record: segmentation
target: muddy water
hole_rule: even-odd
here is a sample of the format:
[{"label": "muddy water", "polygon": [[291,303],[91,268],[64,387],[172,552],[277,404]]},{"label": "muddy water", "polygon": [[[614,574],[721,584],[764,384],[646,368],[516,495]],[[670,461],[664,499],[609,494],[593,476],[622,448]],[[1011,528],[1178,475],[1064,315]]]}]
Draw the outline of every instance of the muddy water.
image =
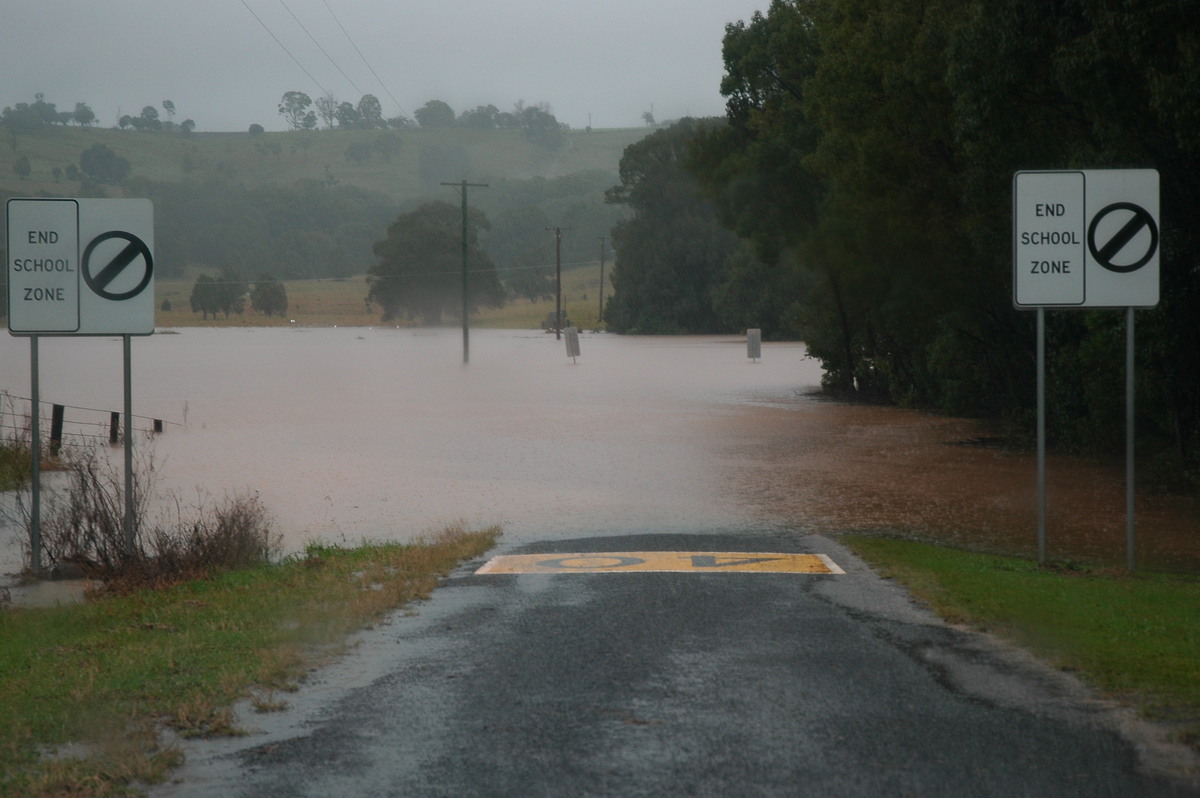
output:
[{"label": "muddy water", "polygon": [[[461,363],[461,333],[455,330],[273,329],[190,329],[133,340],[134,413],[166,421],[166,432],[151,443],[138,436],[139,451],[152,456],[157,490],[188,504],[254,491],[272,513],[290,551],[312,540],[354,543],[364,539],[406,540],[453,522],[503,525],[508,541],[605,533],[785,528],[817,531],[882,530],[973,541],[1004,551],[1031,552],[1034,542],[1034,467],[1031,455],[963,444],[984,434],[972,423],[888,409],[843,405],[812,398],[820,370],[799,344],[766,344],[761,362],[748,361],[744,341],[734,337],[637,338],[584,334],[578,363],[566,357],[563,343],[541,332],[472,331],[470,365]],[[1123,489],[1119,467],[1069,460],[1051,462],[1051,553],[1124,562]],[[67,436],[103,435],[110,411],[122,407],[121,344],[117,339],[74,338],[41,340],[41,399],[67,405]],[[1196,503],[1145,498],[1138,526],[1144,559],[1200,566]],[[15,396],[29,396],[28,340],[0,336],[0,388]],[[0,573],[15,571],[14,531],[0,532],[7,547]]]}]

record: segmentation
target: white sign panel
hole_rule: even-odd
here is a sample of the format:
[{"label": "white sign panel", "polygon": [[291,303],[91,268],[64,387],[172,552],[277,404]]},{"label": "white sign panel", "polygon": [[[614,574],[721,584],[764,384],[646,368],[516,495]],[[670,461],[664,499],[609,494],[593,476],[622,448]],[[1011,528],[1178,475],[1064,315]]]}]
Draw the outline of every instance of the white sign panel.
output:
[{"label": "white sign panel", "polygon": [[1157,170],[1084,170],[1078,171],[1019,172],[1014,175],[1014,275],[1013,300],[1018,308],[1047,307],[1152,307],[1159,302],[1159,176]]},{"label": "white sign panel", "polygon": [[153,207],[148,199],[11,199],[7,206],[9,252],[8,273],[9,280],[8,311],[10,333],[17,335],[66,335],[151,334],[154,330],[154,306]]}]

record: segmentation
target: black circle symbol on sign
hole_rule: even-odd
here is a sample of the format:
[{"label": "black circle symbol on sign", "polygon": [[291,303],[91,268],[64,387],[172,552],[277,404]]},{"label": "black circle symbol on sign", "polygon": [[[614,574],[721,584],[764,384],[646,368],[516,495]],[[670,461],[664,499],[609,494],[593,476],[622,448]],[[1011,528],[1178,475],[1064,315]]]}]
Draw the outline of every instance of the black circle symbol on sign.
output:
[{"label": "black circle symbol on sign", "polygon": [[577,555],[547,560],[539,561],[537,565],[544,568],[567,568],[583,570],[591,570],[603,568],[611,568],[628,567],[646,562],[642,558],[615,555],[593,554],[591,555]]},{"label": "black circle symbol on sign", "polygon": [[[1090,252],[1100,265],[1111,271],[1119,273],[1128,273],[1136,271],[1150,261],[1158,247],[1158,228],[1152,215],[1140,206],[1126,202],[1117,202],[1106,207],[1096,214],[1088,228],[1088,244]],[[1110,214],[1119,211],[1132,211],[1132,216],[1101,247],[1096,240],[1097,229],[1101,221]],[[1147,229],[1150,235],[1150,242],[1143,256],[1129,264],[1118,264],[1113,261],[1121,252],[1143,229]]]},{"label": "black circle symbol on sign", "polygon": [[[122,301],[136,296],[142,292],[150,282],[153,272],[153,257],[147,245],[139,238],[129,233],[121,231],[112,231],[98,236],[89,243],[82,256],[82,272],[87,285],[100,297],[115,301]],[[134,288],[120,292],[109,291],[108,287],[127,267],[140,257],[144,262],[144,275]],[[102,263],[97,273],[93,274],[90,258],[99,244],[112,239],[119,239],[129,242],[118,254],[106,263]]]}]

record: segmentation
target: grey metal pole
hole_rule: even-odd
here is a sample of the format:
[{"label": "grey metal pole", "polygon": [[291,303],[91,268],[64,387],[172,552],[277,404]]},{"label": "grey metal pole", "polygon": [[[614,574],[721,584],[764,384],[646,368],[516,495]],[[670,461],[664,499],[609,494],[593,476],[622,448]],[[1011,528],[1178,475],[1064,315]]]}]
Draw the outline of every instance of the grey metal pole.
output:
[{"label": "grey metal pole", "polygon": [[131,356],[131,335],[123,335],[124,384],[124,413],[125,417],[124,434],[124,492],[125,496],[124,521],[125,546],[127,556],[132,557],[135,550],[133,460],[133,424],[132,401]]},{"label": "grey metal pole", "polygon": [[1128,306],[1126,318],[1126,436],[1126,503],[1127,511],[1126,528],[1127,536],[1127,567],[1130,572],[1135,571],[1135,372],[1135,331],[1134,308]]},{"label": "grey metal pole", "polygon": [[41,575],[41,532],[40,528],[41,490],[40,398],[38,336],[34,335],[30,337],[31,375],[31,484],[30,537],[31,559],[31,568],[35,578]]},{"label": "grey metal pole", "polygon": [[1040,565],[1044,565],[1046,560],[1046,420],[1045,393],[1045,311],[1043,307],[1037,307],[1037,515],[1038,561]]}]

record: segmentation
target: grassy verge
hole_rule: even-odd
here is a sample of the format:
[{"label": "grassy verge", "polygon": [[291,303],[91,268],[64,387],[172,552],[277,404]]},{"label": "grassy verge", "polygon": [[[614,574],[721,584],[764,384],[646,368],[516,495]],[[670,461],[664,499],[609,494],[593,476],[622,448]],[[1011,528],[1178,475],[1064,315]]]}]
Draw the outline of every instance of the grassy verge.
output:
[{"label": "grassy verge", "polygon": [[1026,647],[1060,668],[1072,670],[1102,693],[1134,705],[1149,718],[1179,724],[1181,739],[1200,748],[1200,581],[1194,576],[1139,574],[1071,567],[1040,567],[1031,561],[969,552],[891,539],[853,536],[842,539],[856,554],[908,587],[913,594],[949,620],[992,632]]},{"label": "grassy verge", "polygon": [[179,751],[160,745],[159,728],[165,724],[185,736],[236,734],[231,706],[248,695],[261,712],[282,708],[309,667],[341,652],[347,635],[407,602],[427,596],[439,580],[459,562],[479,555],[494,545],[499,528],[473,532],[454,527],[419,545],[369,544],[350,549],[315,545],[278,565],[234,572],[162,591],[146,591],[53,609],[6,608],[0,615],[0,796],[101,796],[126,794],[133,784],[161,780],[180,760]]}]

